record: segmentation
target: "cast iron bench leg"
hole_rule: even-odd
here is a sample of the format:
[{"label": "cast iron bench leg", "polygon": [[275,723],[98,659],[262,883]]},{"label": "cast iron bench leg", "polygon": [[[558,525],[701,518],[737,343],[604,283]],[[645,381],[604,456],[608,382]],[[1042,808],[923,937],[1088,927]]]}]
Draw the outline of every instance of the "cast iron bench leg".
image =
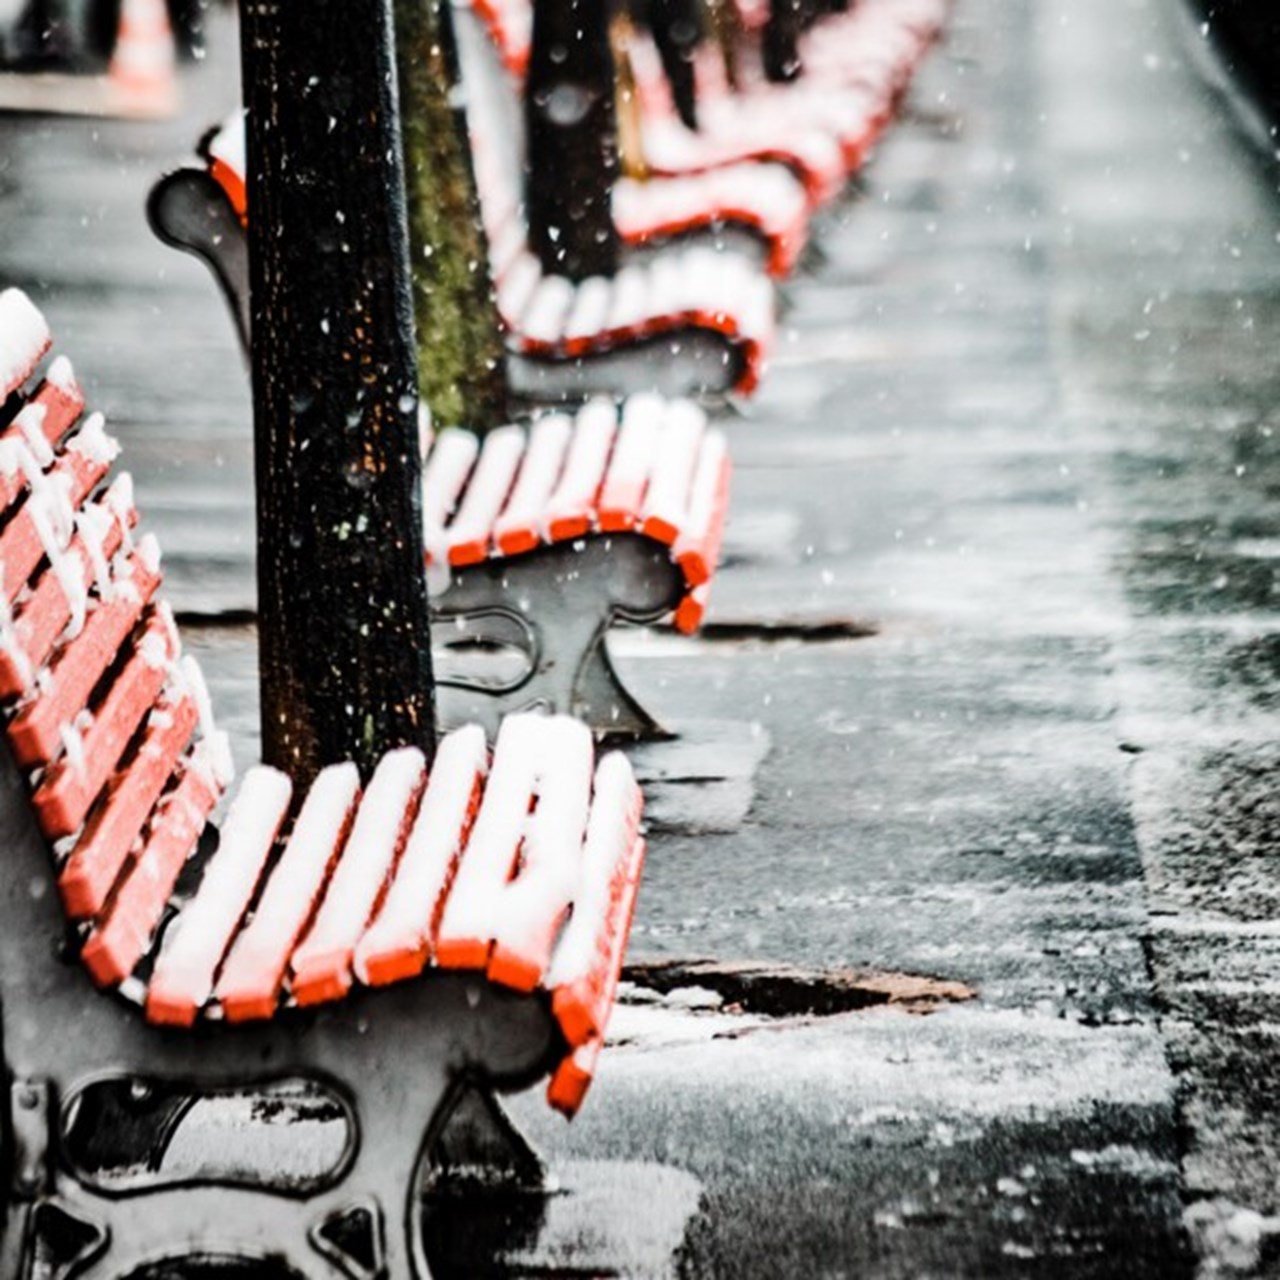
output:
[{"label": "cast iron bench leg", "polygon": [[683,579],[666,546],[635,534],[591,535],[579,542],[555,544],[524,555],[453,569],[451,586],[433,601],[437,623],[434,633],[438,645],[490,642],[524,648],[527,665],[523,677],[499,689],[459,673],[439,676],[440,716],[448,723],[479,722],[491,731],[505,713],[535,707],[577,715],[603,736],[660,736],[661,728],[626,689],[610,662],[604,641],[608,629],[617,619],[638,623],[653,622],[674,608],[684,593]]},{"label": "cast iron bench leg", "polygon": [[244,353],[248,358],[250,334],[248,241],[245,232],[217,181],[208,172],[192,169],[180,169],[162,178],[152,189],[147,202],[147,214],[153,230],[161,240],[204,261],[214,276],[230,309]]}]

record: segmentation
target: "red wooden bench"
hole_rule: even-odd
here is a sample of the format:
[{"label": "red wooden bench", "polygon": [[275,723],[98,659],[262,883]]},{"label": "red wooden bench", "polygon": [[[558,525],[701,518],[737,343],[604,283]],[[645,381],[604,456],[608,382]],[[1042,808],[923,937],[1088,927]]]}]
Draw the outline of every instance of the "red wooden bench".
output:
[{"label": "red wooden bench", "polygon": [[[414,747],[388,751],[364,787],[353,764],[331,765],[300,795],[283,772],[254,766],[236,788],[215,840],[207,825],[232,777],[226,737],[214,727],[204,684],[160,596],[160,562],[154,538],[134,536],[136,517],[127,476],[109,477],[116,450],[97,415],[82,420],[84,400],[65,359],[36,374],[50,341],[43,319],[22,293],[0,293],[0,564],[0,721],[0,834],[10,866],[0,904],[0,981],[14,1114],[31,1185],[22,1184],[28,1253],[75,1248],[50,1274],[119,1275],[209,1233],[233,1202],[237,1233],[283,1251],[302,1276],[364,1275],[315,1227],[340,1220],[360,1192],[416,1225],[412,1176],[422,1153],[423,1131],[467,1072],[511,1088],[550,1073],[548,1101],[570,1116],[582,1105],[612,1003],[644,854],[640,794],[625,756],[595,758],[590,730],[569,717],[508,716],[491,750],[476,725],[444,736],[430,767]],[[354,1151],[310,1199],[233,1195],[215,1179],[191,1186],[155,1185],[151,1197],[117,1199],[63,1142],[82,1100],[105,1079],[160,1072],[199,1089],[257,1077],[339,1080],[359,1125]],[[547,506],[511,500],[498,520],[505,538],[539,537]],[[405,1241],[377,1226],[378,1274],[408,1276]],[[641,513],[664,540],[675,508],[657,500],[633,509],[629,487],[619,498],[622,519]],[[448,558],[464,554],[460,523],[478,500],[477,476],[444,533]],[[118,998],[94,995],[77,967],[55,962],[49,948],[64,936],[94,984]],[[668,544],[695,560],[710,550],[683,525]],[[568,466],[558,514],[573,521],[576,511]]]},{"label": "red wooden bench", "polygon": [[[556,399],[652,388],[672,395],[696,391],[754,390],[775,335],[774,296],[768,280],[743,258],[698,246],[674,246],[660,256],[628,266],[614,279],[591,279],[578,286],[559,276],[545,276],[528,250],[517,187],[503,179],[512,159],[493,144],[511,133],[487,117],[482,94],[472,104],[476,167],[500,310],[512,351],[511,379],[515,392]],[[247,222],[243,121],[238,115],[201,141],[205,170],[179,169],[159,182],[148,205],[153,227],[170,243],[203,257],[214,271],[235,312],[243,343],[247,341],[247,264],[242,226]],[[634,229],[640,207],[649,205],[644,241],[677,234],[694,216],[690,206],[695,199],[710,199],[707,220],[727,216],[753,185],[742,176],[724,175],[700,183],[709,190],[699,193],[690,183],[675,187],[667,204],[655,208],[647,195],[623,194],[624,219]],[[775,175],[760,182],[756,194],[776,240],[769,251],[774,268],[791,263],[803,244],[803,207],[797,207],[793,192]],[[657,360],[635,354],[656,348],[661,354]]]},{"label": "red wooden bench", "polygon": [[641,393],[619,404],[595,399],[576,414],[546,413],[527,427],[507,426],[482,439],[461,430],[446,430],[433,442],[425,460],[423,509],[429,558],[448,573],[433,596],[439,644],[515,648],[522,663],[502,684],[474,676],[467,687],[459,676],[441,669],[441,713],[451,721],[477,719],[489,724],[503,713],[533,705],[581,716],[598,734],[651,734],[658,727],[618,680],[605,647],[605,635],[614,621],[651,622],[667,616],[685,634],[698,630],[721,545],[731,471],[726,439],[694,404]]}]

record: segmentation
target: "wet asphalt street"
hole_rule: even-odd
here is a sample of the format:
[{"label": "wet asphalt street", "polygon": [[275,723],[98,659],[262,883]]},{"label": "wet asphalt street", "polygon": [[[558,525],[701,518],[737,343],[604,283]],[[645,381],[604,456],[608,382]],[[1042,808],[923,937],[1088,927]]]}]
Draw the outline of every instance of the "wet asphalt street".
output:
[{"label": "wet asphalt street", "polygon": [[[534,1093],[510,1105],[566,1186],[539,1231],[512,1231],[456,1265],[457,1274],[768,1277],[1280,1275],[1280,1048],[1279,630],[1276,611],[1280,540],[1280,207],[1270,174],[1242,142],[1194,66],[1199,35],[1176,0],[958,0],[948,31],[857,191],[822,219],[806,269],[786,287],[783,340],[761,394],[728,417],[736,473],[725,559],[703,639],[625,633],[613,648],[631,684],[685,740],[644,750],[655,830],[632,943],[632,959],[746,961],[922,976],[972,988],[975,998],[919,1016],[888,1007],[801,1017],[777,1000],[756,1006],[723,976],[721,995],[630,993],[584,1114],[567,1129]],[[162,538],[174,604],[205,620],[189,631],[243,759],[255,753],[253,630],[209,621],[254,605],[247,384],[222,306],[200,268],[153,243],[140,218],[147,183],[233,102],[232,67],[214,60],[189,75],[186,119],[160,127],[0,119],[0,281],[30,290],[123,442],[146,521]],[[832,619],[869,635],[831,640]]]}]

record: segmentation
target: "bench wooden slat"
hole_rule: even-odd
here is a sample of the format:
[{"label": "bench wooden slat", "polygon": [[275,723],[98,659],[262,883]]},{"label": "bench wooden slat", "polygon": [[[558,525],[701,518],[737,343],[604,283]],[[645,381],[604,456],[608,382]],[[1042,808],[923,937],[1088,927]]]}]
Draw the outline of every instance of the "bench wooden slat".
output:
[{"label": "bench wooden slat", "polygon": [[632,846],[616,897],[611,898],[606,937],[608,946],[598,954],[596,966],[585,980],[556,987],[553,993],[553,1011],[569,1043],[578,1046],[604,1035],[609,1015],[614,1005],[626,943],[630,935],[638,892],[640,875],[646,852],[646,841],[638,836]]},{"label": "bench wooden slat", "polygon": [[673,547],[673,555],[691,586],[698,586],[709,581],[718,560],[728,500],[731,472],[731,464],[725,434],[719,430],[708,430],[703,437],[693,480],[688,511]]},{"label": "bench wooden slat", "polygon": [[428,552],[434,555],[444,544],[446,526],[470,475],[480,449],[480,438],[473,432],[452,428],[443,431],[435,438],[424,464],[422,491],[424,530]]},{"label": "bench wooden slat", "polygon": [[472,724],[447,735],[439,744],[414,827],[380,910],[357,946],[353,967],[360,980],[371,985],[380,985],[418,974],[427,963],[446,896],[451,888],[478,810],[488,763],[487,743],[479,727]]},{"label": "bench wooden slat", "polygon": [[[59,637],[71,621],[72,608],[63,579],[47,566],[37,581],[31,596],[20,604],[12,624],[12,632],[0,649],[0,698],[24,692],[30,687],[33,673],[47,662]],[[122,542],[125,526],[136,524],[137,514],[132,504],[132,486],[127,476],[121,476],[93,506],[111,517],[105,528],[102,546],[103,556],[109,561],[117,552]],[[81,565],[83,587],[87,592],[97,574],[83,531],[77,530],[66,551]]]},{"label": "bench wooden slat", "polygon": [[287,811],[293,785],[284,773],[262,765],[248,770],[224,821],[217,851],[210,859],[194,898],[181,910],[177,928],[170,932],[161,950],[148,986],[146,1010],[149,1021],[188,1027],[212,992],[215,973],[247,908]]},{"label": "bench wooden slat", "polygon": [[591,796],[593,749],[591,734],[584,724],[567,717],[556,717],[546,722],[541,748],[543,763],[537,779],[537,802],[526,829],[518,871],[491,904],[493,945],[487,971],[490,980],[520,991],[535,991],[544,976],[555,937],[568,909],[579,874]]},{"label": "bench wooden slat", "polygon": [[66,912],[71,919],[89,919],[99,914],[160,794],[178,766],[179,757],[189,743],[197,723],[197,707],[192,697],[164,697],[149,714],[137,755],[116,770],[59,875],[59,889]]},{"label": "bench wooden slat", "polygon": [[564,277],[543,274],[520,318],[520,327],[523,335],[535,342],[550,345],[558,344],[563,336],[565,325],[574,302],[575,292],[573,283]]},{"label": "bench wooden slat", "polygon": [[534,549],[541,542],[546,508],[563,469],[574,421],[563,413],[552,413],[539,418],[530,429],[529,441],[522,466],[507,504],[494,526],[494,539],[502,554],[517,554]]},{"label": "bench wooden slat", "polygon": [[565,323],[563,337],[566,353],[570,356],[584,354],[597,334],[605,329],[613,297],[612,282],[603,277],[593,276],[580,283],[576,290],[574,302]]},{"label": "bench wooden slat", "polygon": [[[93,487],[105,473],[111,457],[106,451],[114,445],[102,433],[102,417],[94,414],[54,463],[44,482],[52,495],[59,484],[65,487],[63,496],[71,511],[78,510]],[[34,512],[39,495],[28,489],[26,499],[0,535],[0,559],[4,597],[12,604],[46,553]],[[83,438],[82,448],[76,445]]]},{"label": "bench wooden slat", "polygon": [[593,1078],[603,1045],[602,1039],[597,1038],[573,1049],[558,1065],[552,1073],[548,1085],[546,1095],[549,1104],[568,1118],[572,1118],[580,1110]]},{"label": "bench wooden slat", "polygon": [[235,940],[214,991],[229,1021],[268,1018],[275,1012],[293,948],[313,915],[328,876],[349,835],[360,793],[359,771],[349,762],[327,767],[316,778],[292,828],[282,856],[271,873],[251,920]]},{"label": "bench wooden slat", "polygon": [[[74,380],[66,384],[55,382],[46,377],[31,398],[3,433],[4,439],[16,439],[25,437],[24,425],[29,424],[34,427],[49,448],[54,447],[78,420],[84,408],[83,394]],[[24,481],[20,475],[10,476],[0,475],[0,510],[7,510],[20,494]]]},{"label": "bench wooden slat", "polygon": [[449,562],[454,565],[474,564],[486,559],[490,548],[494,523],[510,495],[524,453],[525,439],[523,430],[516,426],[504,426],[488,433],[484,439],[478,460],[455,518],[446,530]]},{"label": "bench wooden slat", "polygon": [[703,584],[687,594],[677,607],[673,619],[676,629],[683,634],[692,635],[698,631],[705,615],[708,595],[707,585]]},{"label": "bench wooden slat", "polygon": [[624,405],[621,427],[599,499],[598,520],[601,529],[607,532],[622,532],[634,528],[638,520],[651,469],[657,456],[659,433],[665,413],[665,401],[649,392],[631,396]]},{"label": "bench wooden slat", "polygon": [[160,574],[144,565],[134,552],[113,575],[118,594],[111,601],[101,601],[90,613],[82,631],[64,646],[50,667],[51,685],[24,705],[9,725],[9,740],[17,761],[24,766],[49,763],[61,748],[61,729],[72,723],[99,680],[116,659],[122,645],[160,584]]},{"label": "bench wooden slat", "polygon": [[436,961],[445,968],[484,969],[488,961],[493,925],[492,904],[515,870],[528,818],[529,804],[539,771],[537,716],[512,716],[502,722],[484,795],[443,913],[435,949]]},{"label": "bench wooden slat", "polygon": [[699,449],[706,426],[706,417],[700,408],[688,401],[676,401],[668,405],[648,486],[641,511],[641,528],[646,535],[670,546],[675,544],[687,516],[693,479],[699,456]]},{"label": "bench wooden slat", "polygon": [[351,965],[357,943],[372,917],[409,836],[426,781],[425,758],[420,750],[405,746],[383,755],[361,800],[351,832],[337,860],[315,920],[290,960],[290,988],[299,1005],[307,1005],[338,998],[348,991],[353,980]]},{"label": "bench wooden slat", "polygon": [[81,737],[81,749],[74,760],[67,752],[49,770],[34,793],[33,802],[41,829],[51,840],[70,834],[79,828],[93,802],[116,767],[141,720],[158,696],[166,677],[166,666],[174,657],[175,645],[172,622],[159,611],[152,609],[144,624],[136,649],[97,708],[92,710],[93,721]]},{"label": "bench wooden slat", "polygon": [[525,249],[514,260],[498,281],[496,295],[499,312],[510,328],[519,330],[521,319],[541,278],[541,272],[537,259]]},{"label": "bench wooden slat", "polygon": [[130,974],[149,947],[183,865],[191,853],[216,802],[216,790],[207,774],[189,762],[181,772],[179,783],[160,800],[141,851],[123,883],[88,938],[80,957],[99,986],[116,985]]},{"label": "bench wooden slat", "polygon": [[505,219],[496,211],[493,221],[495,225],[489,226],[490,219],[487,215],[485,219],[490,235],[490,251],[492,267],[495,279],[502,279],[506,277],[525,248],[525,234],[518,221]]},{"label": "bench wooden slat", "polygon": [[596,775],[596,802],[589,822],[580,878],[574,896],[574,912],[553,954],[547,984],[553,993],[553,1010],[569,1043],[578,1046],[603,1033],[603,1021],[612,1002],[611,973],[629,933],[631,909],[644,855],[644,842],[637,832],[643,803],[629,764],[617,752],[602,760]]},{"label": "bench wooden slat", "polygon": [[612,335],[624,337],[640,334],[655,310],[652,296],[652,274],[639,265],[631,265],[622,268],[612,280],[612,295],[603,330]]},{"label": "bench wooden slat", "polygon": [[590,529],[595,513],[597,496],[601,488],[614,440],[618,430],[617,410],[610,401],[593,400],[581,409],[575,419],[572,440],[563,475],[548,503],[547,529],[552,542],[580,538]]}]

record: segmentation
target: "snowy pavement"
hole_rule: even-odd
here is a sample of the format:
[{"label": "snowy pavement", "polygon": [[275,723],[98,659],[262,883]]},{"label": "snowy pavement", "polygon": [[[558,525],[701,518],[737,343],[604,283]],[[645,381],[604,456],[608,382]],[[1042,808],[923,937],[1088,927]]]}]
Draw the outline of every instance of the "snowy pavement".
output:
[{"label": "snowy pavement", "polygon": [[[1275,1080],[1280,979],[1276,792],[1280,651],[1276,612],[1280,204],[1191,64],[1196,33],[1173,0],[959,0],[950,28],[857,192],[822,221],[808,268],[789,285],[781,348],[759,397],[727,420],[736,471],[725,557],[704,639],[626,633],[614,647],[628,681],[686,740],[733,743],[715,788],[715,748],[649,747],[643,766],[663,775],[632,955],[891,971],[968,985],[977,997],[919,1017],[885,1006],[816,1018],[746,1012],[697,990],[624,1004],[584,1115],[567,1129],[531,1095],[512,1108],[570,1190],[538,1230],[489,1241],[496,1275],[556,1266],[663,1275],[693,1276],[1146,1276],[1280,1273]],[[143,511],[165,546],[178,607],[240,621],[191,632],[243,759],[254,754],[250,456],[246,381],[227,318],[200,268],[151,242],[139,214],[148,180],[230,103],[216,65],[191,83],[205,100],[182,125],[121,127],[0,121],[0,280],[30,289],[124,441]],[[453,1269],[479,1274],[473,1251]]]}]

